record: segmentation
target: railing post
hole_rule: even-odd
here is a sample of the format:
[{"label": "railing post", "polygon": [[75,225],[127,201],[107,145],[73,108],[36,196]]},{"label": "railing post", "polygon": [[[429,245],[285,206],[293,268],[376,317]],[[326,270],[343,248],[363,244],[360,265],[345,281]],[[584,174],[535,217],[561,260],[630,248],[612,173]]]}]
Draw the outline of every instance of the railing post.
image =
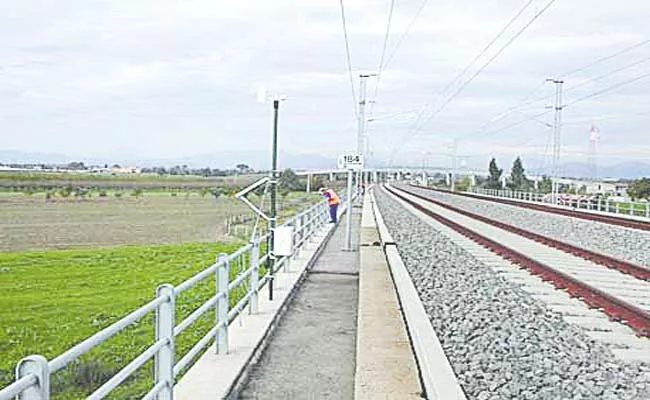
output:
[{"label": "railing post", "polygon": [[618,214],[619,214],[620,210],[620,203],[618,202],[616,202],[615,209],[615,213]]},{"label": "railing post", "polygon": [[37,378],[37,384],[25,390],[18,398],[21,400],[49,400],[50,396],[50,373],[47,360],[42,355],[31,355],[24,358],[17,364],[16,371],[16,378],[19,379],[31,374],[34,374]]},{"label": "railing post", "polygon": [[299,252],[302,248],[302,246],[304,243],[305,232],[304,227],[304,213],[301,213],[299,219],[299,223],[300,241],[300,245],[297,250]]},{"label": "railing post", "polygon": [[646,218],[650,218],[650,202],[648,202],[647,204],[646,202],[645,209],[645,214]]},{"label": "railing post", "polygon": [[249,289],[251,293],[249,313],[258,313],[258,301],[259,279],[259,242],[255,241],[252,245],[250,252],[251,274],[250,276]]},{"label": "railing post", "polygon": [[216,281],[216,292],[223,294],[218,300],[215,307],[216,313],[216,324],[220,326],[216,333],[215,348],[217,354],[226,354],[228,351],[228,320],[229,298],[228,288],[229,280],[229,264],[226,253],[220,253],[217,258]]},{"label": "railing post", "polygon": [[156,341],[163,339],[168,342],[156,353],[154,360],[154,368],[155,372],[154,377],[155,380],[154,385],[162,381],[166,382],[167,386],[158,395],[158,400],[172,400],[174,380],[173,372],[174,360],[174,339],[173,330],[175,322],[175,302],[174,287],[169,284],[161,284],[156,290],[157,297],[167,297],[167,300],[162,303],[157,307],[155,315],[155,337]]}]

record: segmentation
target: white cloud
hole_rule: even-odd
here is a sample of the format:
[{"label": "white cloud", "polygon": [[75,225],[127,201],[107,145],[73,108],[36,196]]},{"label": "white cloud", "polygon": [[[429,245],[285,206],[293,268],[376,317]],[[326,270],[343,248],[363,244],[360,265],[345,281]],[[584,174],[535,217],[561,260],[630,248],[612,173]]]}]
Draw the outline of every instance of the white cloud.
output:
[{"label": "white cloud", "polygon": [[[217,0],[142,0],[125,2],[77,0],[1,2],[0,7],[0,129],[2,147],[30,151],[51,151],[112,157],[127,152],[150,158],[190,155],[223,148],[265,150],[268,145],[269,109],[255,102],[259,85],[288,96],[281,113],[282,145],[286,151],[334,155],[354,143],[355,127],[338,2],[323,0],[234,1]],[[516,149],[537,154],[545,145],[548,129],[538,122],[529,122],[493,135],[476,135],[488,121],[522,99],[548,77],[558,75],[649,38],[650,1],[629,0],[623,8],[618,2],[558,1],[412,140],[406,140],[399,158],[406,162],[427,148],[436,153],[441,141],[462,136],[461,151],[475,156],[513,153],[513,144],[525,143]],[[523,1],[437,0],[429,3],[383,75],[374,113],[378,116],[422,109],[423,104],[440,104],[440,92],[522,6]],[[626,116],[648,111],[650,78],[566,109],[568,156],[575,150],[571,141],[581,121],[599,120],[609,137],[601,143],[605,155],[645,152],[650,144],[643,117]],[[354,70],[373,71],[379,62],[389,3],[372,0],[345,0]],[[595,82],[596,77],[650,55],[650,44],[566,78],[568,102],[644,73],[646,63]],[[418,111],[379,120],[369,125],[376,156],[386,158],[414,126]],[[397,1],[389,44],[389,55],[419,6],[422,0]],[[509,30],[511,36],[547,2],[540,0]],[[522,114],[512,113],[488,128],[494,131],[522,119]],[[520,109],[526,116],[541,113],[548,102],[540,101]],[[507,35],[468,72],[467,78],[508,40]],[[535,96],[552,95],[552,87],[544,87]],[[93,136],[93,145],[88,146],[89,131]],[[367,93],[375,91],[371,80]]]}]

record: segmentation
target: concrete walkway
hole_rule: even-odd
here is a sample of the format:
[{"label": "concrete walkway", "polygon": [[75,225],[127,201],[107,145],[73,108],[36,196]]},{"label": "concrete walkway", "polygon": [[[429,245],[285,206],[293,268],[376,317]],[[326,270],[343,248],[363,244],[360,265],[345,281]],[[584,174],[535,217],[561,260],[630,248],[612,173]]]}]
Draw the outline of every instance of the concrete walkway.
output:
[{"label": "concrete walkway", "polygon": [[[344,247],[345,225],[343,221],[337,228],[322,254],[305,280],[271,338],[259,362],[252,370],[247,383],[239,395],[243,399],[354,399],[357,321],[359,253],[342,251]],[[360,210],[354,207],[352,216],[353,224],[353,248],[358,249],[359,238]]]}]

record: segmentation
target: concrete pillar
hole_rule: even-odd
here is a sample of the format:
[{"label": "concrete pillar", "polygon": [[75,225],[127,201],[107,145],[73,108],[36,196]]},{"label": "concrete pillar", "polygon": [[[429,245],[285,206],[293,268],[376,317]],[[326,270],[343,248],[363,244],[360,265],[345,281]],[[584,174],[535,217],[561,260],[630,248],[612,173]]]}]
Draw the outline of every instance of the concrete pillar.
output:
[{"label": "concrete pillar", "polygon": [[329,180],[330,182],[335,180],[335,174],[332,172],[330,172],[329,175]]},{"label": "concrete pillar", "polygon": [[311,192],[311,186],[312,176],[311,174],[307,174],[306,192],[309,193]]},{"label": "concrete pillar", "polygon": [[471,187],[475,187],[476,185],[476,175],[472,174],[470,176],[470,183]]}]

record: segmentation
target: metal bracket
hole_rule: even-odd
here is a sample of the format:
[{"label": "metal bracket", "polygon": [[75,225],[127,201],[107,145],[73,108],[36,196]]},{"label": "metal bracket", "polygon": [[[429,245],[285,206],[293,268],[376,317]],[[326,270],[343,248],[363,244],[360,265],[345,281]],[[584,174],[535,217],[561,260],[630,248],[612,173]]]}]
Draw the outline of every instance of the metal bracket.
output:
[{"label": "metal bracket", "polygon": [[268,216],[261,210],[251,202],[247,199],[246,195],[260,186],[270,181],[270,177],[265,177],[243,189],[235,195],[235,199],[236,198],[241,201],[247,205],[257,214],[267,221],[270,221],[270,217]]}]

